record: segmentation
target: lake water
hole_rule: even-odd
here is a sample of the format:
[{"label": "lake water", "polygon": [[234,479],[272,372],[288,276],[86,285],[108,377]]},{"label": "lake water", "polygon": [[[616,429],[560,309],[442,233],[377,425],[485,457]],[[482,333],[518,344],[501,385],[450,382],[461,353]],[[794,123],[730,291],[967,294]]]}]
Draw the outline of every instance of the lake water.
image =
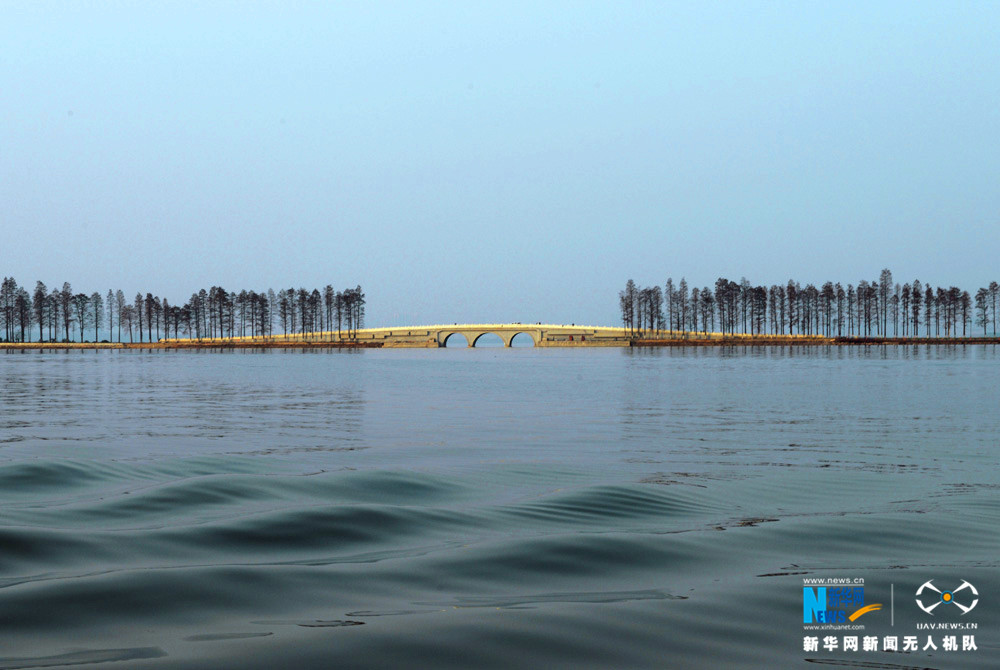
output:
[{"label": "lake water", "polygon": [[[999,352],[992,346],[879,348],[529,349],[306,351],[0,351],[0,669],[72,666],[121,668],[534,667],[654,668],[763,667],[993,668],[1000,664]],[[803,579],[864,579],[864,602],[883,605],[857,620],[864,631],[807,632],[803,623]],[[943,591],[972,583],[980,600],[968,614],[947,603],[927,614],[917,608],[916,590],[929,579]],[[975,650],[960,650],[926,649],[925,622],[975,623]],[[877,636],[878,651],[826,650],[825,635]],[[883,652],[883,637],[919,635],[919,651]],[[819,635],[819,651],[805,651],[804,636]],[[972,591],[966,587],[953,598],[969,607]]]}]

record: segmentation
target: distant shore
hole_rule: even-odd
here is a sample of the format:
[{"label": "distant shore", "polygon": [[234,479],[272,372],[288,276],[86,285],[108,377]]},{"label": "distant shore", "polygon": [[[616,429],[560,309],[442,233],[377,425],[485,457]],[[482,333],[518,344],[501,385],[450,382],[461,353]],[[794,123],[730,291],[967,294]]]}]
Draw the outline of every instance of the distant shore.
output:
[{"label": "distant shore", "polygon": [[637,339],[632,341],[631,347],[668,347],[679,346],[683,347],[720,346],[864,346],[889,345],[909,345],[1000,344],[1000,337],[954,337],[907,338],[893,337],[883,338],[778,336],[771,335],[745,336],[708,339],[704,338],[652,339]]},{"label": "distant shore", "polygon": [[357,342],[326,342],[248,341],[222,342],[218,341],[199,341],[195,340],[190,342],[114,343],[105,342],[95,343],[86,342],[82,343],[0,343],[0,350],[59,350],[82,349],[110,349],[114,350],[129,349],[141,350],[160,349],[267,349],[271,348],[288,349],[336,348],[341,349],[382,348],[379,343]]},{"label": "distant shore", "polygon": [[[743,335],[734,337],[701,338],[697,337],[658,339],[636,338],[621,346],[642,347],[704,347],[737,346],[875,346],[926,345],[1000,345],[1000,337],[908,338],[809,337],[764,335],[758,336]],[[228,342],[216,340],[210,341],[191,340],[182,342],[172,341],[137,343],[97,342],[70,343],[28,342],[0,343],[0,350],[134,349],[139,350],[166,349],[201,349],[210,350],[233,349],[352,349],[383,348],[381,342],[249,340],[244,339]]]}]

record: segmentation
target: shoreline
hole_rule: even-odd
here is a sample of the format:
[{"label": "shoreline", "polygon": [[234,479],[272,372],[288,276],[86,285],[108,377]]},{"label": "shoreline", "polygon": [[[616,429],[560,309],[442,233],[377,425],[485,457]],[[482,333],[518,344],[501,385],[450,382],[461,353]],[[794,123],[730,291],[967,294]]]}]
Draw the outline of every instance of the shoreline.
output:
[{"label": "shoreline", "polygon": [[115,343],[106,342],[94,343],[39,343],[35,342],[23,343],[0,343],[0,350],[60,350],[83,349],[130,350],[174,349],[279,349],[294,348],[298,349],[321,348],[353,349],[374,348],[382,348],[380,343],[352,342],[276,342],[267,341],[249,342],[202,342],[195,341],[191,342]]},{"label": "shoreline", "polygon": [[653,347],[752,346],[881,346],[979,344],[1000,344],[1000,337],[967,337],[945,338],[940,337],[922,338],[907,338],[897,337],[879,338],[803,336],[740,336],[710,339],[706,338],[672,339],[637,339],[632,341],[630,347]]},{"label": "shoreline", "polygon": [[[914,338],[889,337],[884,338],[833,337],[811,336],[766,336],[740,336],[716,338],[633,339],[618,345],[624,347],[709,347],[732,346],[889,346],[924,345],[1000,345],[1000,337]],[[185,342],[167,341],[148,343],[89,342],[77,343],[20,342],[8,343],[0,342],[0,350],[47,350],[100,349],[123,350],[184,349],[220,350],[225,349],[367,349],[386,348],[379,342],[297,341],[201,341],[194,340]],[[585,343],[573,343],[574,348],[589,348]],[[606,348],[606,343],[593,348]]]}]

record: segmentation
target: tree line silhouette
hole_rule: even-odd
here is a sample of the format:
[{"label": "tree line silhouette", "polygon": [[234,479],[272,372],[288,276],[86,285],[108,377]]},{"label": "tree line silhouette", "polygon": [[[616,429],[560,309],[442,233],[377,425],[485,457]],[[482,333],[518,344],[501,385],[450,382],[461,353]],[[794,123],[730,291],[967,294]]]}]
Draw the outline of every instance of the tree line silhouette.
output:
[{"label": "tree line silhouette", "polygon": [[964,337],[970,335],[974,327],[982,327],[984,337],[989,327],[996,333],[1000,287],[996,281],[977,290],[974,296],[958,287],[937,287],[915,280],[911,283],[895,283],[890,269],[883,269],[877,279],[859,281],[857,285],[826,282],[819,286],[790,280],[784,285],[753,285],[745,277],[739,282],[720,277],[713,287],[690,288],[684,278],[677,285],[669,278],[664,287],[638,287],[631,278],[619,295],[619,304],[623,326],[633,337],[644,337],[659,331],[720,332],[724,334],[779,335],[821,335],[831,337]]},{"label": "tree line silhouette", "polygon": [[120,289],[106,292],[76,293],[68,282],[50,291],[40,280],[31,293],[12,278],[5,277],[0,288],[0,334],[4,342],[108,341],[153,342],[164,337],[216,338],[253,337],[266,338],[275,337],[275,327],[282,335],[324,332],[332,339],[335,332],[338,339],[353,338],[364,325],[366,298],[361,286],[336,291],[331,284],[321,289],[290,288],[277,290],[231,292],[217,286],[195,292],[183,305],[170,304],[169,299],[139,292],[130,301]]}]

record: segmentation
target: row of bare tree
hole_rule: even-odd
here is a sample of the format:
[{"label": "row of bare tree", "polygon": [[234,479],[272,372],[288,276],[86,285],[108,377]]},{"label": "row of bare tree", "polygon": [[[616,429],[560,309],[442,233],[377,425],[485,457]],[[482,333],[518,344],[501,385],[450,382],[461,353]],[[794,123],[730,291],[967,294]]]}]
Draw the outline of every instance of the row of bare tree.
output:
[{"label": "row of bare tree", "polygon": [[290,289],[230,292],[218,286],[196,292],[182,305],[171,304],[168,299],[139,292],[129,301],[122,290],[110,290],[103,297],[100,292],[76,293],[68,282],[50,291],[40,280],[31,293],[12,278],[4,278],[0,290],[0,335],[3,341],[107,341],[152,342],[164,337],[219,338],[248,337],[274,337],[276,327],[282,334],[325,333],[326,337],[353,338],[364,324],[366,299],[360,286],[337,291],[330,284],[321,290]]},{"label": "row of bare tree", "polygon": [[745,277],[739,282],[720,277],[713,287],[690,288],[684,278],[676,286],[670,278],[662,290],[659,286],[639,288],[631,278],[619,295],[622,324],[635,337],[658,331],[669,331],[675,334],[690,332],[711,332],[757,334],[792,334],[861,337],[962,337],[970,335],[973,327],[982,327],[984,335],[997,332],[997,310],[1000,305],[1000,285],[995,281],[977,290],[974,296],[958,287],[937,287],[915,280],[911,283],[895,283],[890,269],[883,269],[876,281],[861,280],[857,285],[826,282],[819,286],[789,280],[786,285],[754,286]]}]

